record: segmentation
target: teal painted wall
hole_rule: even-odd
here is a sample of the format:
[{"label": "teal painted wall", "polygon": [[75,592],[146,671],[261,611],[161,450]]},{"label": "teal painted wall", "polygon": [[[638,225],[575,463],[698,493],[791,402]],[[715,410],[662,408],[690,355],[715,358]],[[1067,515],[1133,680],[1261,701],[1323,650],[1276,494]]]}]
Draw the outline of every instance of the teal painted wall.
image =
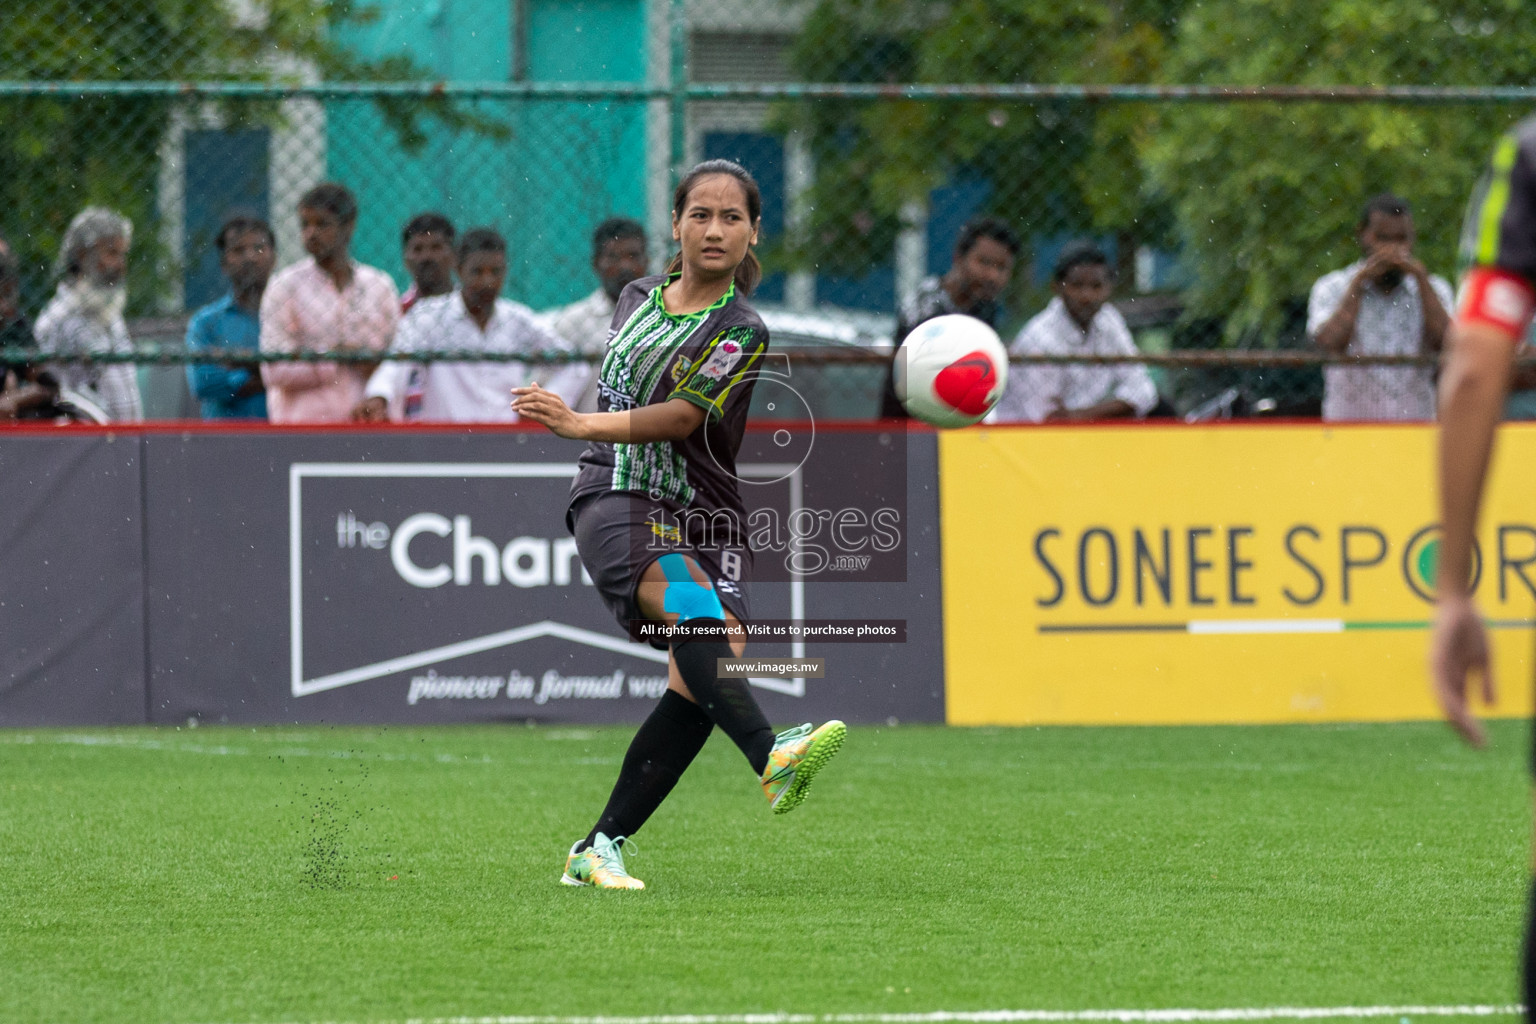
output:
[{"label": "teal painted wall", "polygon": [[529,24],[529,74],[535,81],[643,82],[645,71],[645,10],[641,0],[528,0]]},{"label": "teal painted wall", "polygon": [[[645,120],[643,103],[479,100],[468,108],[505,126],[510,137],[495,141],[469,130],[452,131],[428,121],[424,145],[406,151],[373,102],[328,100],[328,176],[350,186],[359,195],[360,215],[354,250],[359,259],[390,271],[402,287],[409,283],[400,260],[399,229],[412,214],[433,208],[446,214],[462,229],[489,224],[507,235],[510,253],[507,294],[540,310],[581,297],[596,285],[589,267],[591,228],[612,213],[644,219]],[[377,20],[345,31],[344,40],[354,51],[372,58],[404,53],[445,81],[506,81],[512,76],[512,0],[376,0]],[[526,36],[530,80],[640,82],[645,78],[645,0],[528,0]]]},{"label": "teal painted wall", "polygon": [[[596,283],[590,269],[590,234],[598,222],[615,214],[645,222],[646,133],[644,103],[561,103],[543,103],[528,110],[529,138],[568,140],[562,145],[548,146],[539,159],[543,188],[527,195],[526,212],[537,228],[529,232],[528,244],[555,255],[565,274],[532,281],[541,300],[551,305],[572,300],[591,291]],[[529,75],[535,81],[645,82],[645,0],[528,0],[529,22],[527,40]],[[566,257],[570,253],[579,254],[579,271]]]}]

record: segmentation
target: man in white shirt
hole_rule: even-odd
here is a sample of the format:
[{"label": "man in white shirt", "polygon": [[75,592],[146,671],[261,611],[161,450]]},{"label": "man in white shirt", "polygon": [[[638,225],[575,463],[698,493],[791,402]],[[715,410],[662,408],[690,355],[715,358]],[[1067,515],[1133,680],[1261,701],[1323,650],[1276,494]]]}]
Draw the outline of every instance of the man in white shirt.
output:
[{"label": "man in white shirt", "polygon": [[[366,421],[515,422],[519,417],[511,410],[511,390],[535,379],[534,369],[524,362],[412,362],[407,359],[412,352],[447,350],[534,354],[568,349],[567,345],[540,322],[527,306],[499,297],[507,270],[506,243],[499,233],[486,227],[467,231],[458,244],[460,289],[447,295],[419,299],[401,322],[389,355],[368,380],[364,399],[354,408],[353,419]],[[547,387],[569,397],[572,388],[560,386],[557,373]]]},{"label": "man in white shirt", "polygon": [[[1024,326],[1009,348],[1011,353],[1082,356],[1135,355],[1139,353],[1123,317],[1108,301],[1113,289],[1113,273],[1106,254],[1092,243],[1074,242],[1063,248],[1054,268],[1052,288],[1055,298]],[[1068,422],[1146,416],[1159,401],[1156,387],[1144,365],[1135,363],[1083,364],[1013,364],[1007,388],[990,421]]]},{"label": "man in white shirt", "polygon": [[[37,319],[34,331],[39,349],[55,355],[122,354],[135,351],[125,322],[127,260],[132,237],[132,224],[125,216],[104,207],[88,207],[75,216],[65,233],[56,265],[60,279],[56,294]],[[76,391],[100,405],[113,422],[135,422],[144,418],[135,368],[131,363],[102,364],[62,363],[46,367],[65,389]]]},{"label": "man in white shirt", "polygon": [[[1445,278],[1429,275],[1423,264],[1412,255],[1415,228],[1408,203],[1395,195],[1381,194],[1366,203],[1356,233],[1364,258],[1345,268],[1323,276],[1313,286],[1308,304],[1308,335],[1324,352],[1378,355],[1433,355],[1440,351],[1449,320],[1452,292]],[[1435,386],[1432,366],[1325,367],[1323,413],[1324,420],[1431,420],[1435,418]]]},{"label": "man in white shirt", "polygon": [[634,220],[615,217],[604,221],[594,230],[592,265],[601,282],[599,288],[585,298],[545,314],[551,327],[578,353],[587,358],[588,362],[571,364],[562,373],[578,388],[575,401],[568,403],[577,412],[597,412],[597,384],[601,358],[606,348],[616,301],[626,285],[646,274],[646,238],[643,227]]}]

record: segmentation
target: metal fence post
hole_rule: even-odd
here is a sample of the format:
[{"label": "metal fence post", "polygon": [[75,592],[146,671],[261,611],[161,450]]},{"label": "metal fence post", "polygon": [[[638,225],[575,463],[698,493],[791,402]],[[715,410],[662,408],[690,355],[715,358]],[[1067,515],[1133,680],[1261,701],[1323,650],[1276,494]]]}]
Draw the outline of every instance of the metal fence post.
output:
[{"label": "metal fence post", "polygon": [[670,62],[669,85],[670,94],[669,119],[671,176],[673,186],[685,172],[688,94],[687,25],[687,0],[671,0],[669,34]]}]

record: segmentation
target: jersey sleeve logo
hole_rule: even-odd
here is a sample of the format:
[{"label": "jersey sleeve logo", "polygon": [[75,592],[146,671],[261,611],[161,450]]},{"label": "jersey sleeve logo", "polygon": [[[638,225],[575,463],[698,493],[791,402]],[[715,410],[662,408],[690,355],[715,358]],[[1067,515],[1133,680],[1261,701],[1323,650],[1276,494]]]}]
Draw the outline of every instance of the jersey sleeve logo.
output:
[{"label": "jersey sleeve logo", "polygon": [[1490,283],[1485,295],[1488,311],[1492,314],[1508,321],[1517,321],[1526,315],[1528,307],[1528,296],[1515,284],[1507,280],[1497,280]]},{"label": "jersey sleeve logo", "polygon": [[723,415],[725,402],[737,383],[747,377],[766,344],[766,338],[760,338],[751,328],[740,326],[721,331],[694,359],[692,368],[685,373],[673,394],[682,397],[704,408],[716,419]]},{"label": "jersey sleeve logo", "polygon": [[1472,269],[1463,280],[1456,315],[1457,322],[1464,324],[1482,324],[1495,329],[1512,341],[1518,341],[1524,334],[1536,308],[1536,290],[1529,281],[1500,268],[1482,266]]},{"label": "jersey sleeve logo", "polygon": [[741,343],[728,338],[721,341],[699,369],[697,375],[710,380],[721,381],[739,361],[743,351]]}]

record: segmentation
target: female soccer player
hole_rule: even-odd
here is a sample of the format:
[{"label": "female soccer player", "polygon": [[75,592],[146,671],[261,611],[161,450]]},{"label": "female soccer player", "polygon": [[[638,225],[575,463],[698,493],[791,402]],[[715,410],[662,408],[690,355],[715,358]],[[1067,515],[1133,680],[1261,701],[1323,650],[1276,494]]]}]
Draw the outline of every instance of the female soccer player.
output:
[{"label": "female soccer player", "polygon": [[[743,527],[745,512],[734,471],[757,369],[770,340],[762,320],[745,300],[762,275],[751,246],[757,242],[762,200],[752,175],[734,162],[716,160],[698,164],[682,179],[674,195],[672,225],[681,250],[663,275],[642,278],[626,286],[616,305],[612,334],[600,371],[599,413],[578,414],[537,384],[515,389],[514,410],[563,437],[590,441],[580,460],[566,519],[580,556],[607,606],[634,638],[669,647],[669,687],[630,745],[608,803],[590,834],[570,848],[562,883],[613,889],[643,889],[645,884],[626,872],[621,847],[662,803],[717,724],[746,755],[775,813],[790,811],[802,801],[813,777],[842,744],[847,728],[835,719],[814,730],[808,724],[775,736],[743,678],[720,677],[716,661],[742,653],[741,623],[750,619],[746,587],[752,562]],[[664,623],[678,632],[668,640],[647,635],[646,624]]]}]

